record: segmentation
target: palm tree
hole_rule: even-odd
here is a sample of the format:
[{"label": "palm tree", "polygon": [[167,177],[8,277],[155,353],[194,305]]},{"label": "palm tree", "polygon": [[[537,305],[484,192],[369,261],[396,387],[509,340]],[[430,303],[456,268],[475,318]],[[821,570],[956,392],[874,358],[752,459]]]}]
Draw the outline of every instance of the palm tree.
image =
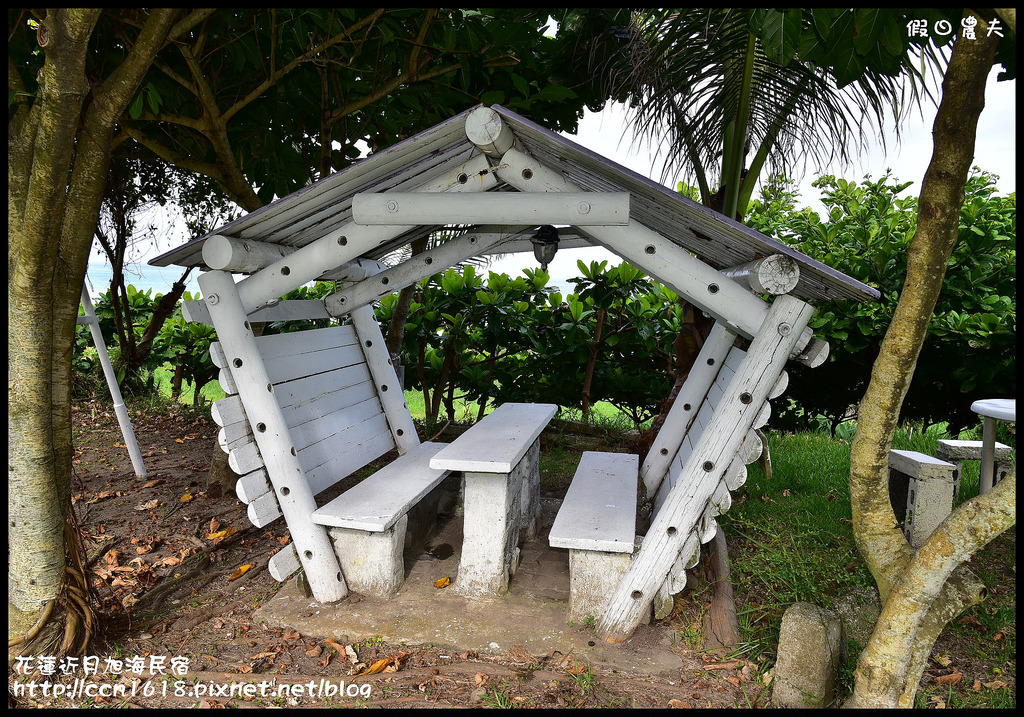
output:
[{"label": "palm tree", "polygon": [[[809,159],[819,168],[836,159],[846,162],[864,147],[872,128],[877,135],[890,118],[898,141],[900,120],[927,98],[933,100],[930,84],[946,62],[939,51],[922,38],[910,38],[904,18],[889,10],[766,10],[706,8],[702,9],[621,11],[616,18],[629,32],[625,51],[611,54],[603,69],[612,95],[630,104],[635,133],[665,146],[664,175],[680,172],[697,186],[702,203],[736,219],[743,219],[757,179],[766,169],[772,174],[789,174],[803,169]],[[919,48],[920,67],[907,50],[916,44]]]}]

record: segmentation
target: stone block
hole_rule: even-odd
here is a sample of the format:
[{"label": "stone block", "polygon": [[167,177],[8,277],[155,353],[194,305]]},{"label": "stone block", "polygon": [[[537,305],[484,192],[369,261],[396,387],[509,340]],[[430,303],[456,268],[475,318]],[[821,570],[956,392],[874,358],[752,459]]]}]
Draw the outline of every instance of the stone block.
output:
[{"label": "stone block", "polygon": [[916,548],[920,546],[952,510],[955,465],[918,452],[892,449],[889,455],[889,486],[891,503],[897,520],[911,545]]},{"label": "stone block", "polygon": [[404,515],[389,529],[382,532],[374,532],[334,527],[328,529],[346,581],[350,590],[375,596],[390,597],[396,593],[404,581],[404,550],[408,516]]},{"label": "stone block", "polygon": [[838,616],[830,611],[808,603],[796,603],[785,612],[782,621],[777,659],[773,681],[772,706],[779,708],[823,708],[831,706],[835,698],[835,686],[841,655],[842,625]]}]

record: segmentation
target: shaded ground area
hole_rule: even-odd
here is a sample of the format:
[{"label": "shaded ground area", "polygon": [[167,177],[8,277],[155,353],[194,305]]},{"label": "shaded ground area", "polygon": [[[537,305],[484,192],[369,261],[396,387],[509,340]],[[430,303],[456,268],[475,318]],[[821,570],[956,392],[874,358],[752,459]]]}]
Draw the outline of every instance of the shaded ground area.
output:
[{"label": "shaded ground area", "polygon": [[[765,707],[769,692],[765,676],[774,660],[761,664],[699,651],[699,625],[711,592],[698,581],[678,598],[675,612],[666,620],[641,628],[630,642],[618,647],[598,643],[589,625],[569,625],[562,621],[569,577],[542,541],[528,544],[511,595],[489,605],[489,622],[460,634],[446,628],[471,618],[469,608],[455,606],[447,618],[436,609],[441,592],[431,584],[457,564],[459,520],[454,517],[430,542],[431,551],[411,568],[409,583],[417,589],[391,608],[395,614],[418,623],[420,632],[405,627],[406,637],[384,626],[381,605],[357,594],[334,606],[317,606],[293,580],[279,585],[266,571],[267,560],[289,540],[280,521],[258,530],[249,523],[243,506],[231,493],[215,499],[208,495],[208,467],[217,432],[207,413],[176,409],[170,413],[132,416],[149,476],[136,478],[108,403],[78,405],[75,413],[76,447],[75,507],[86,543],[95,601],[104,611],[105,641],[95,648],[96,675],[80,668],[67,676],[39,674],[17,680],[21,707],[183,707],[359,705],[395,707],[479,706],[490,707]],[[963,639],[946,634],[940,640],[922,686],[970,690],[972,678],[950,684],[948,664],[967,672]],[[548,608],[544,625],[536,615],[517,614],[511,607],[524,593]],[[571,474],[546,476],[542,490],[548,498],[563,495]],[[580,450],[597,448],[601,438],[587,435]],[[571,466],[573,447],[549,446],[551,454],[564,451]],[[976,673],[992,675],[992,665],[978,663]],[[333,623],[319,619],[328,610],[341,617]],[[350,620],[355,614],[373,615],[377,622]],[[173,667],[185,665],[185,676],[173,677]],[[1012,537],[997,549],[1015,551]],[[53,695],[57,685],[74,694]],[[546,514],[557,502],[544,501]],[[1012,574],[1005,589],[1015,590]]]}]

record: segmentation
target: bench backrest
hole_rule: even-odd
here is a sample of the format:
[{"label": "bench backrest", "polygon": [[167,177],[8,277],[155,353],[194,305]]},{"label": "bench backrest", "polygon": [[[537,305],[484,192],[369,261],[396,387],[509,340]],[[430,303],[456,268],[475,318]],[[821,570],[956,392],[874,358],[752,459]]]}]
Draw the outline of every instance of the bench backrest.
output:
[{"label": "bench backrest", "polygon": [[[287,423],[291,441],[312,494],[316,495],[398,446],[369,365],[361,333],[376,331],[376,336],[368,342],[382,348],[385,342],[374,322],[358,331],[352,324],[255,338],[273,387],[273,392]],[[253,431],[261,428],[250,424],[234,383],[228,356],[219,342],[210,347],[214,363],[221,369],[219,380],[228,396],[213,404],[213,418],[221,427],[219,443],[228,454],[230,467],[240,476],[235,489],[240,499],[249,505],[249,518],[260,528],[281,515]]]}]

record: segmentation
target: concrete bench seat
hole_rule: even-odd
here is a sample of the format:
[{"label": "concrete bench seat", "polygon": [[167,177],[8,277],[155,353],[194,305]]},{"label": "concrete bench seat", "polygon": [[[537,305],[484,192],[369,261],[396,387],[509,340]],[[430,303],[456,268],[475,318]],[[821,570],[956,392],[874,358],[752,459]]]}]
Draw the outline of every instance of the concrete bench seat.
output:
[{"label": "concrete bench seat", "polygon": [[[983,441],[975,440],[939,439],[937,442],[936,457],[953,464],[955,468],[954,475],[954,501],[959,497],[963,463],[966,460],[982,461]],[[996,442],[994,446],[994,461],[992,481],[993,486],[999,483],[1011,471],[1011,448],[1004,444]]]},{"label": "concrete bench seat", "polygon": [[397,591],[404,581],[404,553],[410,523],[409,514],[422,503],[436,515],[437,500],[428,500],[427,496],[437,489],[450,471],[430,468],[429,461],[445,444],[423,442],[312,513],[311,522],[327,527],[349,587],[359,592],[387,596]]},{"label": "concrete bench seat", "polygon": [[461,471],[463,476],[464,536],[458,575],[454,584],[455,591],[465,595],[497,595],[505,592],[518,564],[520,534],[535,535],[540,506],[539,436],[558,410],[555,404],[507,404],[500,406],[432,457],[429,466],[439,470]]},{"label": "concrete bench seat", "polygon": [[637,482],[639,457],[630,453],[584,452],[549,534],[550,547],[569,549],[570,591],[570,620],[582,621],[589,617],[602,614],[609,598],[631,561],[636,545]]},{"label": "concrete bench seat", "polygon": [[954,465],[935,457],[909,450],[891,449],[889,455],[889,482],[890,500],[898,522],[911,545],[918,548],[952,510],[954,490]]}]

